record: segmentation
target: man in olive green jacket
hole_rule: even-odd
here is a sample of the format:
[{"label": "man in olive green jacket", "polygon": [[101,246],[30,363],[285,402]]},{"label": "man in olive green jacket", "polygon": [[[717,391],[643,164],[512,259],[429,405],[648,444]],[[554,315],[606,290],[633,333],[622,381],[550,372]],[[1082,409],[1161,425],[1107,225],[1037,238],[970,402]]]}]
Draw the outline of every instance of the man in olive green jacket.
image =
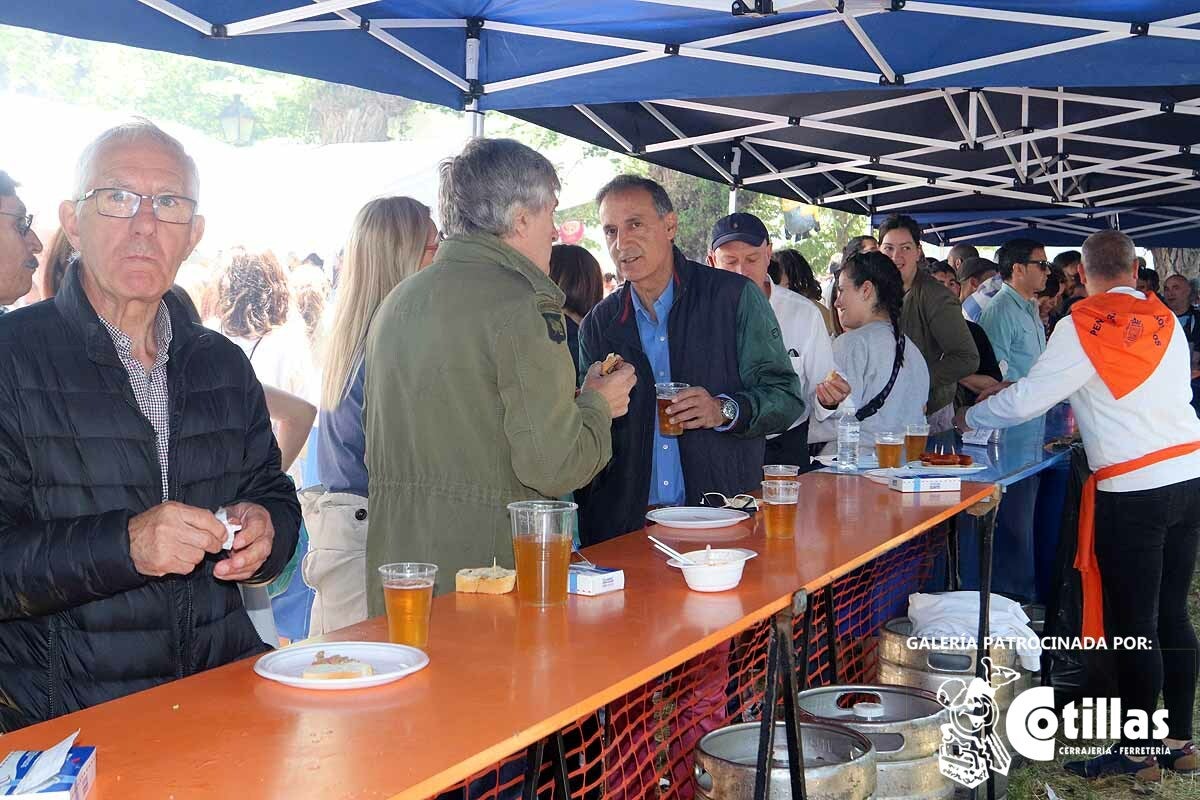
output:
[{"label": "man in olive green jacket", "polygon": [[437,563],[439,591],[452,590],[457,569],[514,562],[507,503],[562,496],[586,484],[611,459],[610,419],[625,413],[635,374],[629,365],[606,377],[593,364],[577,398],[572,360],[565,343],[562,292],[548,276],[558,181],[551,164],[538,153],[513,141],[476,139],[457,157],[443,164],[439,205],[447,237],[430,266],[396,286],[374,317],[366,345],[365,421],[370,502],[367,551],[368,603],[372,615],[384,611],[378,566],[399,560]]}]

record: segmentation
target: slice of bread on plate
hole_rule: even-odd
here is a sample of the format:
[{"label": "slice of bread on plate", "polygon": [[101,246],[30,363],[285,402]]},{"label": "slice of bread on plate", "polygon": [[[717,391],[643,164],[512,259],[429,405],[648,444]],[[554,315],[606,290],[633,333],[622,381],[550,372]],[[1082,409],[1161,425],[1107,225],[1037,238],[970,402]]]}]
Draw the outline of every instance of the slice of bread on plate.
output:
[{"label": "slice of bread on plate", "polygon": [[373,667],[369,664],[335,654],[326,657],[325,651],[318,651],[312,664],[304,670],[302,675],[303,679],[324,680],[337,680],[367,677],[375,674]]}]

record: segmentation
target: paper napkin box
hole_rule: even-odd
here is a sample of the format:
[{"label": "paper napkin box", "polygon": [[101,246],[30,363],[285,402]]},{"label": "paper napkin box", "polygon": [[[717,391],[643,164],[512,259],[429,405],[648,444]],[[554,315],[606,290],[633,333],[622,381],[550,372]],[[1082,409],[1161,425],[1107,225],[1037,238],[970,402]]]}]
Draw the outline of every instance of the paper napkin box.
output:
[{"label": "paper napkin box", "polygon": [[934,492],[957,491],[961,489],[961,479],[957,477],[894,477],[890,479],[889,487],[893,490],[906,493],[919,492]]},{"label": "paper napkin box", "polygon": [[591,596],[604,594],[624,589],[624,575],[623,570],[611,568],[597,567],[591,567],[580,564],[571,564],[569,568],[568,581],[568,592],[572,594]]},{"label": "paper napkin box", "polygon": [[0,763],[0,798],[27,798],[39,800],[86,800],[95,782],[96,772],[96,748],[92,746],[71,746],[66,754],[66,758],[49,778],[30,786],[22,786],[22,779],[38,766],[37,762],[47,751],[11,751]]}]

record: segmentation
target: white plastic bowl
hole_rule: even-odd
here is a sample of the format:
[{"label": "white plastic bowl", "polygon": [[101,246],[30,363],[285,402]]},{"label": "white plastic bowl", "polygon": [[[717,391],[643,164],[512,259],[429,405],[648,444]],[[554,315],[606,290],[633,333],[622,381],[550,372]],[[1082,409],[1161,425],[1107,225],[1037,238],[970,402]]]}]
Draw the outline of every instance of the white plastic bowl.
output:
[{"label": "white plastic bowl", "polygon": [[699,550],[683,553],[687,558],[697,563],[693,566],[674,559],[668,560],[667,565],[681,569],[688,587],[694,591],[705,592],[716,592],[725,591],[736,587],[742,578],[745,562],[757,555],[754,551],[740,548],[728,549]]}]

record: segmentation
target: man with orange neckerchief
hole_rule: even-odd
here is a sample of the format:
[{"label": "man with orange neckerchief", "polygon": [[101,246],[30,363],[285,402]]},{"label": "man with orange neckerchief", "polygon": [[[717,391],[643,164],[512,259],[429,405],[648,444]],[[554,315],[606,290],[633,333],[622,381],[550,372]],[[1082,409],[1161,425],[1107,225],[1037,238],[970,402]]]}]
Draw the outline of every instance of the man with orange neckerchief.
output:
[{"label": "man with orange neckerchief", "polygon": [[1197,638],[1186,614],[1186,599],[1196,561],[1200,522],[1200,420],[1190,405],[1189,347],[1175,315],[1155,296],[1137,291],[1138,263],[1131,238],[1112,230],[1095,233],[1084,242],[1081,278],[1088,293],[1055,328],[1044,352],[1023,379],[992,391],[992,395],[955,419],[957,430],[1008,427],[1043,414],[1063,399],[1070,400],[1093,474],[1083,489],[1075,567],[1082,573],[1084,636],[1147,637],[1151,648],[1113,651],[1122,710],[1141,709],[1150,718],[1161,690],[1170,728],[1165,741],[1124,736],[1108,754],[1064,765],[1069,771],[1089,779],[1128,774],[1142,780],[1159,780],[1160,766],[1185,773],[1200,766],[1191,728],[1198,664]]}]

